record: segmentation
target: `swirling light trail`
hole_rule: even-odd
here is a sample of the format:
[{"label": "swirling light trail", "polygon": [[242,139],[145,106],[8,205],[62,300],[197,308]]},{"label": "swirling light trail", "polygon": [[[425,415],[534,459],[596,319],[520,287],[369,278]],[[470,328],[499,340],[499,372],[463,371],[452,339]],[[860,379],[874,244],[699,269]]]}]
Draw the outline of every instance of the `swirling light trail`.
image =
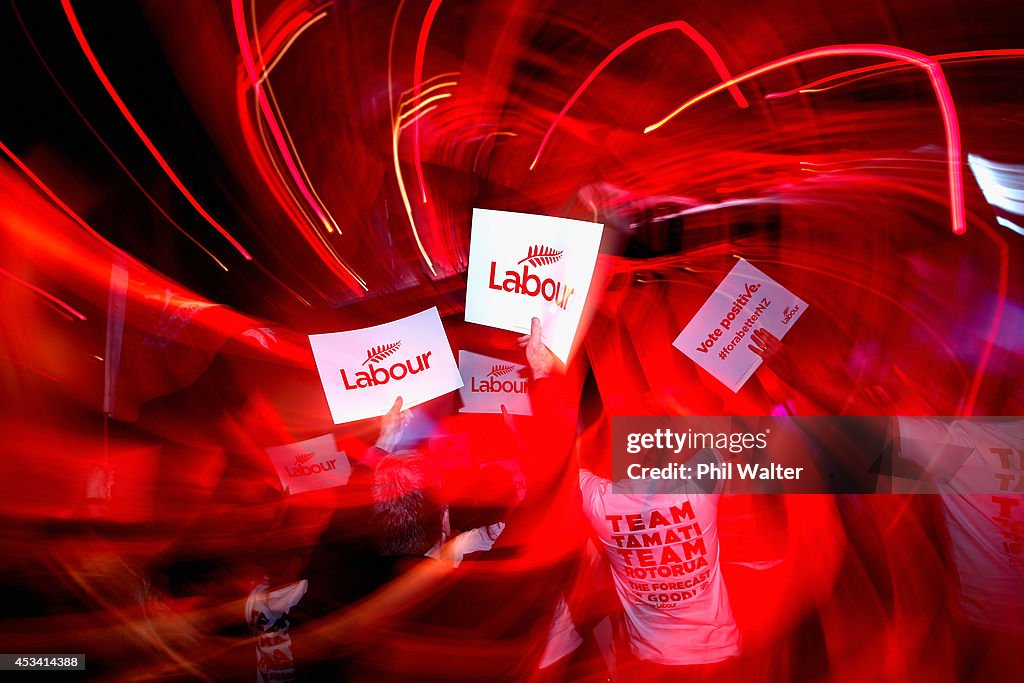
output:
[{"label": "swirling light trail", "polygon": [[830,46],[812,49],[770,62],[710,88],[688,100],[660,120],[645,128],[644,134],[655,131],[693,105],[727,88],[775,70],[801,62],[832,56],[874,56],[894,58],[922,68],[926,71],[938,101],[946,138],[952,230],[956,234],[962,234],[966,231],[962,173],[960,131],[955,109],[950,92],[941,68],[936,60],[923,54],[892,46],[872,44],[851,44]]}]

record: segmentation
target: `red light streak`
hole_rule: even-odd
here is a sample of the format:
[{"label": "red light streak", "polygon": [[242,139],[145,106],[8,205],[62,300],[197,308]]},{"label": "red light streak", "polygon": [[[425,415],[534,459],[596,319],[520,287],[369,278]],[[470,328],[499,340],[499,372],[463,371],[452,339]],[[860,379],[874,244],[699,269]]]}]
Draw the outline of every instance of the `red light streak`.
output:
[{"label": "red light streak", "polygon": [[271,70],[280,60],[295,41],[307,28],[320,19],[326,16],[326,11],[316,15],[300,26],[295,32],[281,47],[269,66],[265,63],[260,40],[255,9],[255,0],[251,4],[251,13],[254,29],[253,39],[256,49],[256,54],[263,69],[260,81],[261,86],[265,82],[267,97],[287,141],[290,152],[293,156],[296,164],[318,205],[330,221],[325,227],[328,233],[336,231],[340,234],[341,230],[333,216],[317,192],[303,164],[297,148],[284,119],[282,112],[268,79]]},{"label": "red light streak", "polygon": [[25,36],[50,78],[73,110],[95,138],[104,148],[137,188],[167,221],[211,258],[225,273],[229,270],[225,264],[217,258],[214,254],[183,228],[174,220],[136,178],[89,121],[61,84],[35,43],[15,5],[11,5]]},{"label": "red light streak", "polygon": [[236,35],[245,69],[250,83],[255,93],[259,106],[262,111],[288,171],[303,197],[328,231],[333,231],[329,220],[304,183],[288,149],[286,142],[268,101],[262,91],[250,44],[241,0],[232,0],[232,11]]},{"label": "red light streak", "polygon": [[[414,105],[415,96],[399,102],[398,114],[396,118],[391,96],[392,86],[389,72],[389,107],[392,113],[392,155],[396,180],[406,214],[418,249],[424,262],[433,276],[437,277],[437,271],[427,253],[419,234],[401,167],[399,153],[399,144],[401,133],[408,125],[413,124],[422,116],[434,110],[437,105],[425,106],[435,101],[449,97],[452,93],[446,93],[428,98]],[[458,82],[453,80],[437,83],[419,93],[420,97],[445,87],[455,86]],[[426,82],[430,82],[450,76],[458,75],[457,71],[433,76]],[[416,88],[411,88],[401,93],[401,98]],[[408,121],[402,122],[412,115],[416,115]],[[403,110],[411,106],[407,112]]]},{"label": "red light streak", "polygon": [[[724,81],[730,79],[731,75],[717,51],[705,37],[685,21],[673,21],[649,28],[637,34],[612,51],[588,76],[566,103],[550,125],[541,142],[529,168],[533,170],[550,137],[561,120],[586,89],[606,67],[628,48],[648,37],[670,30],[679,30],[693,40],[707,55],[719,76]],[[740,108],[746,108],[750,105],[735,83],[727,87]]]},{"label": "red light streak", "polygon": [[99,241],[105,246],[116,252],[120,251],[117,247],[107,240],[90,226],[74,211],[66,204],[4,144],[0,141],[0,150],[38,187],[59,207],[71,218],[90,235]]},{"label": "red light streak", "polygon": [[[423,21],[417,43],[414,66],[413,100],[420,98],[420,89],[422,85],[423,67],[427,37],[442,0],[432,0]],[[414,162],[417,178],[421,191],[423,204],[427,202],[426,186],[423,173],[419,123],[417,118],[413,128],[414,146]]]},{"label": "red light streak", "polygon": [[[264,180],[278,204],[289,216],[313,250],[327,265],[358,296],[362,296],[368,289],[365,283],[334,251],[321,233],[308,225],[311,221],[302,210],[302,204],[284,179],[278,168],[276,160],[268,154],[269,145],[265,142],[262,124],[257,126],[264,153],[260,153],[260,146],[257,137],[248,121],[248,81],[244,81],[245,85],[240,84],[236,96],[236,103],[241,133],[257,171]],[[306,283],[325,300],[331,300],[314,283]],[[257,115],[257,122],[263,120]],[[275,178],[281,181],[279,186]]]},{"label": "red light streak", "polygon": [[99,63],[84,34],[71,5],[70,0],[62,0],[62,6],[77,40],[91,67],[124,117],[165,173],[186,199],[204,219],[230,242],[247,261],[253,258],[243,246],[200,205],[197,199],[191,194],[141,127],[121,98]]},{"label": "red light streak", "polygon": [[388,50],[387,73],[388,100],[390,119],[394,126],[393,67],[393,61],[395,37],[399,17],[404,4],[404,0],[400,0],[393,19],[389,36]]},{"label": "red light streak", "polygon": [[65,302],[55,296],[36,286],[16,276],[3,268],[0,268],[0,273],[31,290],[42,297],[59,307],[77,319],[83,321],[87,320],[86,316]]},{"label": "red light streak", "polygon": [[[853,76],[873,74],[883,71],[905,68],[909,65],[899,61],[894,61],[845,71],[822,78],[790,90],[767,94],[764,99],[778,99],[797,94],[815,92],[830,89],[818,87],[834,81]],[[1024,56],[1024,50],[1010,49],[1003,50],[984,50],[948,53],[932,56],[936,61],[947,61],[977,59],[994,59],[1018,57]],[[847,82],[852,83],[860,78]]]},{"label": "red light streak", "polygon": [[[280,107],[269,83],[266,83],[266,92],[288,144],[289,149],[294,156],[295,162],[317,203],[330,221],[325,225],[326,232],[331,233],[336,232],[340,235],[342,231],[316,190],[301,160],[296,146],[285,121]],[[261,136],[264,140],[268,158],[271,154],[265,135],[261,135],[264,127],[260,126]],[[282,183],[287,187],[287,183],[282,179]],[[294,193],[289,189],[289,193],[294,197]]]},{"label": "red light streak", "polygon": [[494,131],[478,137],[481,141],[474,156],[474,160],[472,168],[474,172],[476,172],[481,152],[483,151],[488,141],[496,140],[498,136],[516,137],[519,135],[512,131]]},{"label": "red light streak", "polygon": [[824,47],[801,52],[760,66],[708,89],[688,100],[661,120],[644,129],[645,134],[656,130],[679,114],[695,104],[734,85],[784,67],[801,62],[824,57],[837,56],[869,56],[890,57],[920,67],[926,71],[938,101],[947,143],[947,163],[949,175],[949,193],[952,227],[954,234],[962,234],[966,231],[962,173],[960,132],[955,108],[944,76],[938,62],[926,55],[901,48],[883,45],[856,44]]},{"label": "red light streak", "polygon": [[[406,112],[402,111],[412,100],[400,105],[399,110],[399,115],[393,123],[392,148],[394,167],[401,197],[419,252],[432,274],[436,277],[437,272],[420,238],[400,167],[399,150],[399,143],[402,130],[409,125],[417,122],[419,118],[435,108],[432,102],[450,97],[452,93],[440,93],[414,105]],[[427,92],[450,85],[448,83],[442,83],[430,88]],[[403,124],[403,120],[411,116],[413,118]]]},{"label": "red light streak", "polygon": [[266,65],[260,78],[260,84],[269,77],[270,73],[282,59],[285,54],[301,35],[314,24],[327,16],[327,12],[323,11],[313,16],[304,23],[292,34],[273,58],[270,63]]},{"label": "red light streak", "polygon": [[[319,232],[312,228],[312,236],[307,234],[306,217],[301,210],[293,206],[283,197],[264,166],[260,164],[260,155],[256,153],[256,145],[251,131],[244,119],[247,99],[245,91],[251,88],[254,92],[259,107],[280,151],[288,170],[302,194],[305,201],[329,232],[333,230],[319,206],[312,198],[308,189],[298,176],[298,171],[284,143],[283,136],[256,76],[256,68],[249,40],[241,0],[232,0],[232,11],[236,35],[245,69],[243,80],[245,87],[240,86],[238,96],[238,108],[243,136],[257,163],[257,168],[272,190],[281,205],[293,218],[315,251],[329,266],[359,297],[369,290],[366,283],[337,255]],[[285,183],[285,188],[294,199],[291,188]],[[273,164],[277,173],[276,162],[271,158]],[[335,268],[331,263],[337,263],[340,268]]]}]

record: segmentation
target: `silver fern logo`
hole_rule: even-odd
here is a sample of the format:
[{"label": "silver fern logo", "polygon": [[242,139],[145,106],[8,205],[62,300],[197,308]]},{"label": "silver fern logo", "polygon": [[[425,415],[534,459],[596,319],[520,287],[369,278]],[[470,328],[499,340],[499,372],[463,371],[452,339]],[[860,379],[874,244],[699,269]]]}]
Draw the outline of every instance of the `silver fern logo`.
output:
[{"label": "silver fern logo", "polygon": [[384,359],[394,354],[401,347],[401,340],[395,342],[370,348],[366,353],[366,358],[361,365],[365,365],[369,363],[378,363]]},{"label": "silver fern logo", "polygon": [[306,452],[297,454],[295,460],[296,464],[302,465],[310,460],[314,457],[314,453],[310,452]]},{"label": "silver fern logo", "polygon": [[515,366],[511,364],[498,364],[493,366],[487,377],[499,377],[511,373],[515,368]]},{"label": "silver fern logo", "polygon": [[526,257],[518,261],[516,265],[521,265],[528,263],[535,267],[539,267],[551,264],[559,261],[562,257],[563,252],[544,245],[534,245],[529,248]]}]

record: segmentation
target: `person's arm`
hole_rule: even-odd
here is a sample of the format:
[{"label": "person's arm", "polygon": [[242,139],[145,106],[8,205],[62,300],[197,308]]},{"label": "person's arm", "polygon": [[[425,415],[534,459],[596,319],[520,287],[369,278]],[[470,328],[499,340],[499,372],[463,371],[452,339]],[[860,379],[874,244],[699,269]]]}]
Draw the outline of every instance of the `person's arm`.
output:
[{"label": "person's arm", "polygon": [[572,554],[582,526],[580,519],[582,512],[578,470],[573,467],[577,421],[578,388],[566,374],[564,367],[541,341],[541,321],[533,319],[530,334],[520,338],[533,379],[529,385],[533,416],[514,419],[514,433],[518,434],[519,460],[526,483],[526,496],[507,521],[508,525],[497,544],[523,558],[530,557],[541,564],[566,559],[566,553]]},{"label": "person's arm", "polygon": [[524,349],[526,360],[531,372],[530,396],[534,414],[546,428],[556,428],[557,434],[548,433],[546,438],[567,437],[571,441],[575,436],[576,423],[579,404],[579,398],[568,376],[566,367],[548,348],[542,340],[541,321],[534,317],[531,322],[531,332],[518,338],[519,346]]},{"label": "person's arm", "polygon": [[375,447],[388,452],[392,452],[400,442],[405,430],[412,418],[410,410],[402,411],[403,400],[399,395],[391,408],[381,419],[381,428]]},{"label": "person's arm", "polygon": [[564,366],[543,342],[541,324],[540,320],[535,317],[531,319],[531,332],[516,339],[520,347],[524,349],[526,359],[532,374],[532,378],[536,381],[551,377],[557,374],[564,374]]},{"label": "person's arm", "polygon": [[523,465],[529,467],[528,478],[532,478],[534,487],[543,486],[560,477],[566,469],[566,461],[572,453],[577,423],[578,399],[566,375],[566,368],[542,341],[541,321],[534,317],[531,322],[531,332],[518,338],[518,344],[523,348],[532,377],[530,384],[530,396],[534,417],[518,422],[526,427],[521,432],[527,457]]},{"label": "person's arm", "polygon": [[837,370],[818,363],[811,366],[798,367],[779,339],[762,327],[751,333],[751,343],[747,347],[761,358],[764,363],[777,377],[790,386],[799,391],[834,415],[841,414],[850,398],[850,386],[846,378]]},{"label": "person's arm", "polygon": [[954,428],[954,423],[940,418],[930,417],[901,417],[893,419],[895,435],[894,439],[896,462],[912,462],[937,481],[949,482],[960,471],[967,459],[974,452],[975,447],[962,431]]},{"label": "person's arm", "polygon": [[412,418],[410,410],[402,411],[402,399],[399,395],[390,409],[381,419],[381,426],[378,438],[374,444],[368,448],[362,459],[362,464],[371,469],[375,468],[382,458],[392,453],[401,441],[404,432]]}]

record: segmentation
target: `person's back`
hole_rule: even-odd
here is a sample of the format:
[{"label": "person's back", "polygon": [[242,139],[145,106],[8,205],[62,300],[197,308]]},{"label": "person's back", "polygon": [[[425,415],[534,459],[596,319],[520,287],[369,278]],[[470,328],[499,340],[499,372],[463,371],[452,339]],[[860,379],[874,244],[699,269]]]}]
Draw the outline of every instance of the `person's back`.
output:
[{"label": "person's back", "polygon": [[609,561],[617,593],[623,605],[632,653],[645,662],[668,666],[704,665],[722,661],[739,655],[739,634],[719,567],[719,543],[717,525],[718,494],[696,491],[684,493],[651,492],[651,482],[643,480],[612,482],[582,468],[580,478],[584,510]]},{"label": "person's back", "polygon": [[1024,633],[1024,552],[1020,541],[1024,522],[1024,420],[1017,418],[969,418],[950,420],[919,417],[899,417],[900,457],[920,465],[934,481],[947,529],[957,581],[954,611],[960,618],[979,627],[1014,634],[1019,642]]}]

